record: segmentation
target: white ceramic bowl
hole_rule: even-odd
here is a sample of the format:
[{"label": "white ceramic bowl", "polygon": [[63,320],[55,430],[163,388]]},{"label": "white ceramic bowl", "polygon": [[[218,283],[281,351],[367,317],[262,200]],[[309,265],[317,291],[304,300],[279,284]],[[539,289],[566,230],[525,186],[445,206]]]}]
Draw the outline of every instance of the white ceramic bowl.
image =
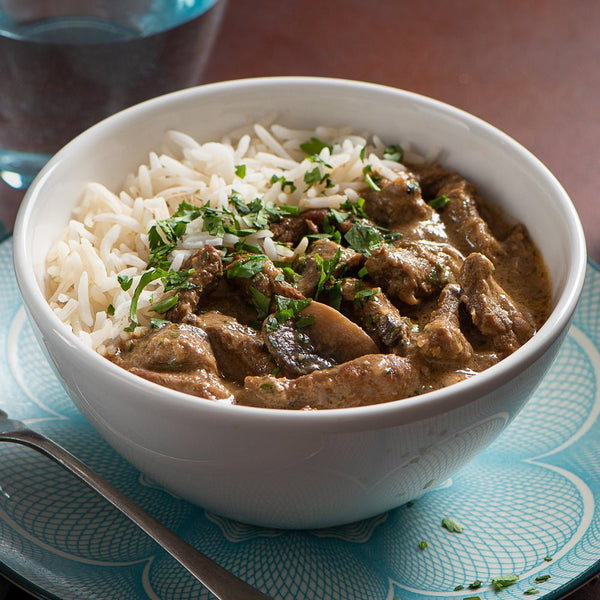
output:
[{"label": "white ceramic bowl", "polygon": [[[14,234],[15,269],[25,303],[39,337],[77,407],[108,442],[139,469],[171,491],[214,512],[249,523],[285,528],[313,528],[351,522],[394,508],[445,482],[451,475],[495,439],[519,411],[550,366],[565,335],[581,291],[586,263],[585,241],[577,214],[561,185],[536,158],[507,135],[467,113],[416,94],[370,84],[341,80],[291,77],[241,80],[207,85],[159,97],[115,115],[89,129],[62,149],[46,166],[30,188],[20,210]],[[161,387],[129,374],[84,346],[61,324],[45,302],[42,283],[46,251],[67,222],[85,184],[95,179],[118,191],[126,174],[147,159],[148,152],[159,147],[166,131],[175,128],[207,141],[273,111],[278,113],[277,120],[290,126],[353,125],[356,130],[379,134],[386,143],[412,142],[423,154],[440,147],[440,162],[473,180],[484,194],[525,224],[544,255],[552,278],[554,309],[550,318],[532,340],[499,364],[465,382],[421,396],[373,406],[326,411],[296,412],[218,404]]]}]

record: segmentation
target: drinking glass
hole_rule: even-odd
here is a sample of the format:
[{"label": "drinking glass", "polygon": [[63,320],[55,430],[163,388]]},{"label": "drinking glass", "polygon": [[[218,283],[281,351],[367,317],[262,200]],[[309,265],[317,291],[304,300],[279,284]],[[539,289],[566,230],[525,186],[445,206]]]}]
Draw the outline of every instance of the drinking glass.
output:
[{"label": "drinking glass", "polygon": [[154,96],[199,83],[221,20],[226,0],[0,0],[0,177],[13,188],[25,189],[52,154],[73,137],[99,120],[121,109]]}]

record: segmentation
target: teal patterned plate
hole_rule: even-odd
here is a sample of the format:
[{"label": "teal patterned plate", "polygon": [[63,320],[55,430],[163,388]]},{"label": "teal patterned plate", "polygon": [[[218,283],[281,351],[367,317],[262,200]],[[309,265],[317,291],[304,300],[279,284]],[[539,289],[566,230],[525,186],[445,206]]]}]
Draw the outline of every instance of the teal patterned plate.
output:
[{"label": "teal patterned plate", "polygon": [[[222,519],[161,490],[122,459],[96,434],[70,402],[34,338],[25,315],[12,270],[11,240],[0,245],[0,293],[3,315],[0,325],[0,406],[13,417],[59,442],[176,532],[231,571],[278,600],[451,600],[477,596],[484,600],[523,599],[527,590],[537,589],[536,599],[557,599],[600,570],[600,392],[600,270],[590,262],[583,296],[569,335],[554,366],[530,402],[496,442],[448,482],[416,502],[369,520],[337,528],[298,532],[264,529]],[[212,597],[160,548],[93,492],[44,457],[25,447],[0,443],[0,570],[42,597],[66,600],[208,599]],[[492,578],[515,573],[520,580],[500,592],[491,585]],[[451,532],[441,526],[443,518],[452,518],[465,525],[462,533]],[[480,579],[479,589],[468,587]]]}]

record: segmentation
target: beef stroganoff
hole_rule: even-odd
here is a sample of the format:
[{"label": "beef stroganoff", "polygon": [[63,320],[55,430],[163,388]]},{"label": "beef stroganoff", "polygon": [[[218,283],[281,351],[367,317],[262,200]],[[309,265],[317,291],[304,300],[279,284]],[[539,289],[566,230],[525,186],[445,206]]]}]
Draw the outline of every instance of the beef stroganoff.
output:
[{"label": "beef stroganoff", "polygon": [[303,132],[275,124],[256,124],[216,142],[201,143],[180,132],[169,132],[164,152],[150,152],[148,162],[128,177],[118,195],[98,183],[89,183],[68,227],[47,256],[47,300],[61,320],[92,348],[131,372],[155,383],[208,399],[268,408],[315,409],[349,407],[397,400],[443,387],[470,377],[510,355],[535,334],[551,312],[550,283],[542,257],[522,224],[514,223],[480,195],[472,183],[434,161],[411,152],[407,144],[325,127]]}]

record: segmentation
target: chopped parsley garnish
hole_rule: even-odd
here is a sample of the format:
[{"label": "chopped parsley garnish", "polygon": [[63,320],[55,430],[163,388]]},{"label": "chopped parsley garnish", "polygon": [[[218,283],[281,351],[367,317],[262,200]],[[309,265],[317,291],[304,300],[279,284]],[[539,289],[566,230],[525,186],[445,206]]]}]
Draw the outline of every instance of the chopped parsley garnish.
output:
[{"label": "chopped parsley garnish", "polygon": [[[130,306],[130,322],[125,331],[133,331],[140,325],[137,316],[137,309],[140,297],[146,286],[157,280],[161,280],[165,292],[196,288],[188,280],[194,269],[183,269],[178,271],[170,269],[169,255],[176,248],[178,241],[185,233],[187,224],[201,215],[202,207],[198,207],[184,201],[179,206],[172,216],[166,219],[157,221],[149,230],[148,237],[150,252],[146,271],[141,276],[133,293]],[[179,297],[178,293],[164,298],[152,305],[152,310],[159,313],[166,312],[177,304]],[[122,289],[126,291],[131,288],[134,279],[120,274],[117,278]]]},{"label": "chopped parsley garnish", "polygon": [[162,314],[165,313],[172,308],[178,304],[179,298],[179,294],[175,294],[173,295],[164,297],[159,301],[153,304],[151,309],[155,312]]},{"label": "chopped parsley garnish", "polygon": [[148,267],[157,267],[165,270],[169,268],[169,262],[168,258],[171,252],[176,248],[178,240],[184,235],[188,224],[199,217],[201,213],[201,208],[184,201],[179,206],[172,216],[166,219],[157,221],[150,229],[148,235],[148,239],[150,251]]},{"label": "chopped parsley garnish", "polygon": [[514,574],[501,575],[492,579],[491,582],[494,587],[498,590],[502,590],[511,585],[515,584],[519,579],[519,574]]},{"label": "chopped parsley garnish", "polygon": [[379,185],[381,178],[373,172],[370,164],[368,164],[363,167],[363,173],[365,177],[365,180],[367,184],[373,191],[378,192],[382,191]]},{"label": "chopped parsley garnish", "polygon": [[168,324],[172,322],[171,321],[164,319],[155,318],[151,318],[150,323],[152,328],[156,329]]},{"label": "chopped parsley garnish", "polygon": [[541,583],[546,581],[550,579],[552,575],[548,574],[544,574],[546,575],[537,576],[534,580],[535,583]]},{"label": "chopped parsley garnish", "polygon": [[386,146],[383,152],[383,159],[388,160],[395,161],[401,163],[403,159],[404,155],[403,149],[399,144],[390,145]]},{"label": "chopped parsley garnish", "polygon": [[236,166],[235,167],[235,173],[238,177],[242,179],[245,177],[246,173],[246,166],[245,164],[241,164]]},{"label": "chopped parsley garnish", "polygon": [[137,319],[137,307],[139,299],[144,288],[152,282],[160,278],[167,273],[161,269],[152,269],[143,273],[133,294],[130,306],[130,323],[124,330],[129,332],[134,331],[137,326],[139,326],[139,322]]},{"label": "chopped parsley garnish", "polygon": [[376,295],[378,291],[377,289],[369,288],[365,288],[367,289],[362,289],[356,292],[354,298],[355,301],[358,301],[368,299]]},{"label": "chopped parsley garnish", "polygon": [[308,155],[319,155],[324,148],[328,148],[331,152],[332,146],[327,144],[321,140],[313,136],[310,140],[301,144],[300,145],[301,150]]},{"label": "chopped parsley garnish", "polygon": [[314,324],[315,320],[313,316],[309,315],[310,316],[296,316],[295,319],[295,324],[298,329],[303,329],[313,324]]},{"label": "chopped parsley garnish", "polygon": [[121,288],[125,291],[127,291],[131,286],[134,280],[130,277],[122,275],[117,275],[117,279],[119,283]]},{"label": "chopped parsley garnish", "polygon": [[462,533],[464,530],[464,525],[452,518],[443,518],[442,521],[442,527],[446,528],[449,531],[455,533]]},{"label": "chopped parsley garnish", "polygon": [[534,595],[538,595],[540,593],[539,589],[535,588],[529,588],[528,590],[524,591],[524,595],[530,596]]},{"label": "chopped parsley garnish", "polygon": [[294,299],[276,295],[275,300],[276,311],[267,318],[265,325],[268,332],[272,332],[276,330],[279,325],[284,323],[289,320],[293,320],[297,327],[301,329],[306,327],[314,323],[314,317],[310,316],[303,316],[299,313],[311,303],[311,299]]},{"label": "chopped parsley garnish", "polygon": [[226,270],[227,279],[236,277],[243,278],[250,278],[262,271],[266,262],[268,259],[266,255],[260,254],[244,258],[240,258],[229,265]]},{"label": "chopped parsley garnish", "polygon": [[482,581],[477,579],[478,580],[476,580],[468,585],[468,588],[471,589],[479,589],[482,585]]},{"label": "chopped parsley garnish", "polygon": [[547,555],[544,559],[544,561],[549,562],[551,562],[553,560],[552,557],[548,556]]},{"label": "chopped parsley garnish", "polygon": [[270,310],[271,298],[265,294],[261,292],[253,286],[250,286],[249,288],[252,298],[252,302],[257,312],[258,318],[262,320],[268,315]]},{"label": "chopped parsley garnish", "polygon": [[335,277],[335,272],[340,260],[342,251],[338,247],[332,259],[322,259],[320,255],[316,254],[314,257],[319,274],[319,278],[317,283],[317,287],[314,295],[314,299],[317,300],[327,285],[334,283]]},{"label": "chopped parsley garnish", "polygon": [[283,266],[281,267],[283,276],[285,281],[288,283],[294,284],[296,280],[296,279],[300,277],[300,275],[294,271],[291,267],[287,266]]},{"label": "chopped parsley garnish", "polygon": [[464,585],[461,584],[457,585],[454,589],[454,591],[460,591],[464,589]]},{"label": "chopped parsley garnish", "polygon": [[248,203],[244,202],[237,192],[232,192],[229,198],[230,203],[235,211],[230,208],[212,208],[208,203],[199,209],[203,224],[202,230],[214,236],[221,237],[227,233],[243,238],[259,230],[268,229],[271,221],[279,221],[283,216],[294,216],[299,214],[299,207],[291,205],[284,205],[278,206],[271,202],[264,202],[261,198],[256,198]]},{"label": "chopped parsley garnish", "polygon": [[350,212],[343,211],[331,208],[330,210],[330,214],[333,219],[338,225],[343,223],[352,217]]},{"label": "chopped parsley garnish", "polygon": [[307,186],[306,190],[307,190],[314,185],[321,184],[325,184],[325,188],[333,187],[333,183],[332,183],[328,173],[322,174],[319,166],[315,166],[311,171],[306,171],[303,178]]},{"label": "chopped parsley garnish", "polygon": [[442,209],[450,202],[450,198],[445,195],[441,195],[426,202],[432,208],[438,211]]},{"label": "chopped parsley garnish", "polygon": [[428,545],[426,541],[421,541],[419,544],[419,549],[424,550],[426,549]]},{"label": "chopped parsley garnish", "polygon": [[373,250],[382,245],[385,241],[380,229],[365,221],[357,221],[347,233],[343,236],[351,248],[365,256],[369,256]]},{"label": "chopped parsley garnish", "polygon": [[340,205],[340,209],[344,211],[348,211],[352,215],[358,218],[367,218],[368,216],[364,209],[365,199],[361,197],[358,197],[355,203],[348,199]]},{"label": "chopped parsley garnish", "polygon": [[312,156],[307,157],[307,160],[313,163],[321,164],[322,165],[328,168],[333,168],[331,164],[327,163],[325,160],[320,157],[316,155]]},{"label": "chopped parsley garnish", "polygon": [[274,183],[280,182],[282,191],[286,192],[286,188],[289,188],[289,192],[292,193],[296,191],[296,186],[294,182],[290,180],[285,179],[284,175],[279,176],[275,174],[273,174],[270,180],[271,184],[276,184]]}]

